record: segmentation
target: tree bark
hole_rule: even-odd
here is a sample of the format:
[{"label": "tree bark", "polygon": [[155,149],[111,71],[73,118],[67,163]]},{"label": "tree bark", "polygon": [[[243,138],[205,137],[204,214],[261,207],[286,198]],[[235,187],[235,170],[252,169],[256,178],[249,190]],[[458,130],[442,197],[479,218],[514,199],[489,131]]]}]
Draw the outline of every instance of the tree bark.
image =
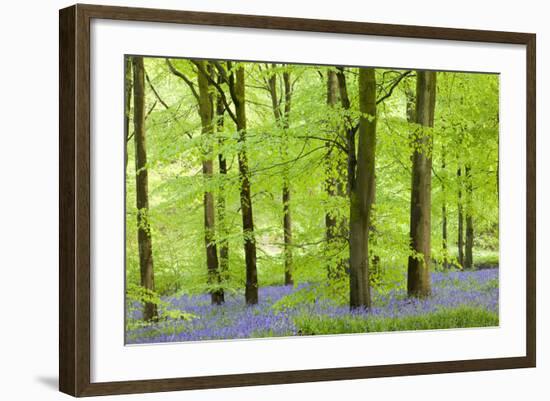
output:
[{"label": "tree bark", "polygon": [[444,255],[443,268],[447,269],[449,267],[448,260],[448,248],[447,244],[448,238],[448,229],[447,214],[447,210],[445,200],[442,206],[442,246]]},{"label": "tree bark", "polygon": [[458,252],[458,260],[460,267],[464,267],[464,215],[463,210],[462,187],[462,171],[459,167],[457,171],[458,187],[458,234],[457,242]]},{"label": "tree bark", "polygon": [[356,162],[356,173],[350,189],[350,308],[365,307],[371,307],[369,272],[369,234],[372,206],[374,202],[375,184],[376,119],[376,89],[375,70],[371,68],[359,68],[359,103],[361,114],[359,128],[358,148]]},{"label": "tree bark", "polygon": [[284,242],[284,273],[285,271],[284,279],[285,285],[293,285],[294,282],[293,277],[293,267],[292,263],[293,259],[292,250],[292,223],[290,207],[291,197],[290,188],[288,182],[283,182],[282,196],[283,210],[283,220]]},{"label": "tree bark", "polygon": [[[443,194],[442,209],[441,208],[442,214],[442,245],[444,256],[443,264],[443,268],[446,269],[449,267],[448,258],[448,244],[447,246],[448,238],[448,230],[447,211],[446,200],[445,187],[445,183],[446,182],[442,181],[442,190]],[[445,157],[444,153],[443,156],[441,166],[443,173],[446,167]]]},{"label": "tree bark", "polygon": [[405,90],[406,100],[406,114],[407,122],[410,123],[415,123],[416,121],[416,104],[415,106],[416,101],[416,97],[414,91],[408,86],[407,85]]},{"label": "tree bark", "polygon": [[247,127],[245,99],[245,78],[244,67],[240,65],[232,77],[234,80],[234,97],[236,121],[237,129],[239,133],[239,141],[241,145],[238,155],[239,172],[241,184],[240,189],[240,199],[242,215],[245,259],[246,269],[245,302],[249,305],[253,305],[258,303],[258,291],[256,249],[254,233],[253,211],[252,206],[249,174],[248,157],[245,146],[246,144],[246,131]]},{"label": "tree bark", "polygon": [[[333,146],[334,141],[340,142],[343,131],[343,125],[338,123],[329,132],[330,137],[326,144],[327,150],[325,170],[325,188],[329,197],[339,197],[341,198],[346,196],[346,154],[342,152],[338,148]],[[347,258],[339,258],[333,262],[331,255],[338,253],[343,246],[348,235],[347,230],[347,222],[345,218],[338,217],[331,211],[325,212],[325,218],[327,253],[331,259],[327,267],[327,274],[329,279],[337,279],[343,276],[346,270]],[[336,107],[340,99],[340,90],[337,75],[334,70],[327,70],[327,105],[332,108]]]},{"label": "tree bark", "polygon": [[473,269],[473,252],[474,232],[472,210],[472,195],[473,190],[471,173],[471,169],[467,164],[465,168],[466,192],[466,236],[465,243],[464,266],[465,269]]},{"label": "tree bark", "polygon": [[[268,79],[269,89],[271,97],[273,111],[277,125],[282,129],[282,140],[281,153],[286,160],[287,149],[289,121],[292,94],[291,92],[290,73],[284,71],[283,76],[284,92],[280,100],[277,91],[277,73],[272,73]],[[284,281],[285,285],[293,285],[292,246],[292,223],[290,203],[291,201],[291,193],[287,167],[283,170],[282,185],[283,225]],[[276,68],[276,64],[273,64],[272,68]],[[281,111],[281,103],[284,105]]]},{"label": "tree bark", "polygon": [[132,60],[130,56],[125,57],[125,113],[124,117],[125,131],[125,140],[124,144],[125,148],[124,158],[125,164],[125,177],[127,176],[128,154],[128,144],[130,137],[130,118],[132,95]]},{"label": "tree bark", "polygon": [[474,236],[473,219],[471,215],[466,215],[466,239],[465,243],[464,266],[465,269],[472,269],[474,265],[473,264],[473,244]]},{"label": "tree bark", "polygon": [[[226,157],[222,150],[218,154],[218,164],[219,172],[221,176],[220,191],[217,204],[218,214],[218,230],[220,234],[218,242],[219,244],[219,265],[222,276],[226,275],[229,269],[229,254],[228,231],[226,219],[226,202],[225,183],[228,170]],[[218,95],[216,99],[216,122],[217,132],[220,133],[224,131],[224,115],[225,109],[220,96]],[[218,141],[220,149],[223,149],[224,142],[221,136]]]},{"label": "tree bark", "polygon": [[[144,63],[142,57],[132,57],[133,71],[134,119],[135,164],[136,174],[136,196],[138,239],[141,286],[150,291],[154,291],[154,274],[151,231],[149,220],[148,187],[147,155],[146,146],[145,112]],[[157,306],[153,303],[145,301],[143,311],[143,318],[147,321],[153,320],[157,318]]]},{"label": "tree bark", "polygon": [[221,277],[218,263],[217,248],[215,236],[216,231],[215,222],[215,210],[214,195],[209,188],[213,173],[212,138],[214,127],[213,116],[214,118],[213,104],[208,77],[200,71],[208,71],[209,67],[205,61],[197,59],[194,63],[201,66],[197,74],[198,78],[199,95],[198,99],[204,145],[202,164],[203,177],[206,188],[203,195],[204,223],[204,235],[207,267],[211,298],[211,304],[221,305],[224,301],[224,292],[221,286]]},{"label": "tree bark", "polygon": [[[355,128],[350,115],[346,114],[344,118],[344,127],[346,134],[347,162],[347,185],[346,192],[349,196],[351,192],[351,188],[354,184],[356,171],[355,172],[357,162],[356,158],[355,139]],[[351,107],[351,103],[348,94],[346,77],[344,68],[343,67],[338,70],[337,75],[338,82],[340,93],[340,99],[342,106],[345,111],[349,111]]]},{"label": "tree bark", "polygon": [[[292,232],[291,201],[291,193],[288,166],[285,165],[283,176],[283,187],[282,192],[283,214],[284,240],[285,268],[285,285],[293,285],[294,282],[293,275]],[[289,120],[291,108],[292,90],[291,88],[290,73],[286,70],[283,74],[284,94],[284,109],[283,132],[283,158],[286,159],[288,143],[288,138]]]},{"label": "tree bark", "polygon": [[411,206],[410,223],[411,249],[413,253],[408,260],[408,279],[407,283],[408,295],[414,297],[428,297],[431,293],[431,279],[430,275],[431,253],[431,201],[432,135],[429,129],[424,127],[433,127],[435,106],[436,88],[436,72],[430,71],[417,71],[416,102],[416,123],[420,126],[415,133],[414,148],[412,162]]},{"label": "tree bark", "polygon": [[[329,197],[336,196],[338,183],[338,177],[333,171],[333,152],[331,144],[327,140],[326,144],[327,150],[327,155],[326,160],[327,164],[325,169],[326,173],[325,184],[326,190]],[[337,78],[335,71],[327,70],[327,105],[330,107],[335,107],[339,100],[338,90],[339,91]],[[336,217],[334,217],[332,213],[328,212],[325,215],[326,237],[329,243],[334,239],[336,232]]]}]

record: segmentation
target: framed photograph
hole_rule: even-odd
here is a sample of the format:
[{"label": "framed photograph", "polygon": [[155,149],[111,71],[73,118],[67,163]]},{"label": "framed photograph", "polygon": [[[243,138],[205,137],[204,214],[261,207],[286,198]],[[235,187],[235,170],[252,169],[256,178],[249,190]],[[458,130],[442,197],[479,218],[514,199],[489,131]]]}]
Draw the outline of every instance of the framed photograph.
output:
[{"label": "framed photograph", "polygon": [[76,396],[134,393],[534,367],[536,362],[535,267],[535,34],[86,5],[77,5],[60,10],[60,391]]}]

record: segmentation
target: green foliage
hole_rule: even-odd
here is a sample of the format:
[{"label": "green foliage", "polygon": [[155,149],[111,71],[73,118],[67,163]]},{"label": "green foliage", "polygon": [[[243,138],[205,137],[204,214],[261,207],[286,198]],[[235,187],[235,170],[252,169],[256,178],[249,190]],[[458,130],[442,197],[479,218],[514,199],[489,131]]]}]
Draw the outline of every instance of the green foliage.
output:
[{"label": "green foliage", "polygon": [[147,322],[140,319],[133,318],[136,314],[140,312],[145,303],[151,303],[157,306],[159,314],[157,322],[178,320],[183,322],[192,320],[199,317],[181,310],[172,308],[170,303],[160,298],[158,294],[141,286],[132,284],[128,284],[126,291],[126,332],[139,328],[149,327],[153,322]]},{"label": "green foliage", "polygon": [[[247,142],[241,142],[234,123],[227,112],[213,136],[202,136],[196,101],[188,85],[169,71],[163,58],[145,58],[145,67],[152,86],[168,108],[161,104],[150,85],[146,85],[147,133],[147,150],[149,182],[149,211],[147,215],[152,237],[156,295],[139,293],[139,271],[134,153],[133,141],[127,142],[128,164],[126,174],[126,268],[129,302],[135,305],[148,297],[161,307],[160,296],[209,292],[204,239],[203,195],[205,191],[213,192],[218,208],[222,196],[225,202],[224,220],[216,209],[216,246],[227,243],[229,251],[228,269],[222,273],[224,291],[242,293],[245,281],[243,240],[242,221],[239,197],[240,181],[236,155],[245,147],[248,152],[260,286],[283,284],[284,277],[282,185],[285,174],[290,184],[293,240],[294,283],[315,283],[306,291],[298,291],[294,298],[282,300],[275,308],[289,307],[294,303],[310,303],[321,297],[345,305],[348,295],[346,271],[337,279],[327,280],[327,269],[347,260],[349,253],[348,243],[341,238],[330,244],[326,241],[325,218],[327,214],[344,223],[343,233],[349,214],[349,200],[346,195],[346,162],[344,129],[349,128],[360,119],[356,68],[345,68],[351,107],[347,111],[340,105],[327,106],[326,74],[335,67],[288,65],[267,66],[260,63],[233,63],[233,70],[242,64],[246,69]],[[432,194],[432,258],[436,269],[443,268],[444,262],[457,266],[458,204],[473,218],[475,230],[474,261],[478,266],[498,264],[498,244],[499,226],[497,180],[498,152],[498,75],[442,72],[438,76],[435,128],[421,130],[407,119],[407,106],[415,85],[414,73],[407,75],[378,106],[376,157],[376,199],[369,248],[371,258],[379,258],[379,269],[371,275],[371,285],[381,294],[404,288],[407,259],[411,254],[409,242],[411,154],[414,149],[432,153],[433,161]],[[290,73],[293,86],[291,110],[285,130],[275,119],[265,81],[272,74]],[[404,71],[377,68],[378,99],[385,95]],[[201,165],[205,149],[213,149],[215,173],[211,179],[203,179]],[[172,60],[173,65],[197,85],[196,70],[190,60]],[[416,139],[428,134],[433,141],[432,149],[420,149]],[[447,249],[442,238],[443,205],[447,211]],[[220,174],[217,154],[225,155],[229,173]],[[470,177],[457,177],[457,170],[470,167]],[[328,191],[341,192],[340,196],[329,196]],[[228,84],[221,83],[228,97]],[[474,189],[467,194],[467,184]]]},{"label": "green foliage", "polygon": [[324,283],[300,288],[291,294],[280,299],[270,307],[276,312],[281,312],[288,310],[296,309],[298,307],[312,307],[320,300],[337,305],[344,305],[348,303],[348,298],[344,295],[347,291],[347,281],[342,279],[343,280],[330,280]]},{"label": "green foliage", "polygon": [[499,326],[499,315],[481,308],[469,307],[462,307],[450,309],[442,309],[435,312],[420,315],[401,317],[371,317],[367,318],[350,316],[336,317],[328,317],[324,315],[314,315],[304,314],[294,319],[301,335],[313,335],[382,332],[443,329]]}]

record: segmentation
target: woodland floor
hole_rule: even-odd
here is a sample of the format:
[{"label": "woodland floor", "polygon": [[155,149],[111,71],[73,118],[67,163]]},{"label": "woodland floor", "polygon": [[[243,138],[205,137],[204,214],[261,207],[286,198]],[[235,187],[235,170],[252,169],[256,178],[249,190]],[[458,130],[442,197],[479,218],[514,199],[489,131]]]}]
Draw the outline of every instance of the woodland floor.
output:
[{"label": "woodland floor", "polygon": [[[127,331],[126,344],[133,344],[268,337],[396,331],[498,326],[498,307],[499,303],[498,268],[487,268],[482,270],[437,272],[432,273],[432,297],[420,300],[407,298],[405,291],[399,290],[373,294],[373,307],[367,310],[350,311],[348,306],[318,295],[323,293],[322,285],[304,284],[296,286],[279,286],[263,287],[259,289],[259,305],[246,307],[242,294],[226,294],[226,303],[220,306],[211,306],[209,294],[163,298],[173,310],[183,311],[195,317],[189,320],[168,318],[142,327],[133,327]],[[129,321],[139,321],[140,314],[138,310],[132,312]]]}]

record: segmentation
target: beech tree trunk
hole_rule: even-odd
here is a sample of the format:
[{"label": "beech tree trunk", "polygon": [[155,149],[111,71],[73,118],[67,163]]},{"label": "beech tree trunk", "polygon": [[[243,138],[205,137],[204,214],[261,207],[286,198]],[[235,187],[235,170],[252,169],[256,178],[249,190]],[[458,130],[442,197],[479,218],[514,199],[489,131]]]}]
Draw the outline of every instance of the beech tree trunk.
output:
[{"label": "beech tree trunk", "polygon": [[416,121],[416,95],[414,91],[409,87],[407,86],[405,91],[406,99],[406,112],[407,122],[411,123],[415,123]]},{"label": "beech tree trunk", "polygon": [[448,257],[448,248],[447,244],[448,238],[448,231],[447,214],[447,210],[446,205],[447,204],[443,203],[442,208],[442,246],[445,258],[443,262],[443,266],[446,270],[449,266],[449,264],[447,259]]},{"label": "beech tree trunk", "polygon": [[462,187],[462,178],[461,180],[462,172],[460,167],[457,171],[458,185],[458,234],[457,242],[458,252],[458,261],[461,267],[464,267],[465,258],[464,257],[464,215],[463,210]]},{"label": "beech tree trunk", "polygon": [[128,143],[130,139],[130,114],[131,110],[132,90],[132,59],[128,55],[125,59],[125,113],[124,117],[125,131],[125,148],[124,152],[125,172],[125,179],[127,176],[128,154]]},{"label": "beech tree trunk", "polygon": [[473,244],[474,236],[473,219],[471,215],[467,215],[466,220],[466,239],[465,243],[464,266],[465,269],[472,269],[474,265],[473,264]]},{"label": "beech tree trunk", "polygon": [[473,252],[474,232],[472,212],[472,202],[473,190],[471,173],[471,169],[467,164],[465,168],[466,192],[466,237],[465,242],[464,265],[464,269],[472,269],[474,265],[473,264]]},{"label": "beech tree trunk", "polygon": [[284,182],[282,192],[283,214],[284,242],[284,273],[285,271],[284,281],[285,285],[293,285],[294,282],[293,277],[293,267],[292,263],[293,259],[292,250],[292,223],[290,207],[291,197],[290,188],[288,182]]},{"label": "beech tree trunk", "polygon": [[[413,255],[409,256],[408,263],[408,279],[407,283],[408,295],[414,297],[428,297],[431,293],[431,279],[430,275],[431,253],[431,205],[432,135],[429,130],[420,128],[416,131],[413,145],[411,199],[410,231],[411,245]],[[435,106],[436,88],[436,72],[430,71],[417,71],[416,102],[416,123],[423,127],[433,127]]]},{"label": "beech tree trunk", "polygon": [[[209,67],[205,61],[196,59],[195,64],[200,65],[198,76],[199,97],[198,99],[204,145],[204,151],[202,163],[203,178],[207,187],[212,178],[213,172],[213,147],[211,142],[214,129],[214,119],[213,100],[210,91],[210,87],[208,77],[200,71],[208,71]],[[216,231],[215,222],[215,210],[214,195],[208,188],[203,195],[204,223],[204,235],[207,267],[211,298],[211,303],[218,305],[224,303],[224,292],[221,286],[221,277],[219,269],[215,235]]]},{"label": "beech tree trunk", "polygon": [[[144,63],[142,57],[132,57],[133,75],[134,119],[135,164],[136,176],[136,200],[139,256],[140,268],[140,276],[141,286],[150,291],[154,291],[154,274],[151,231],[149,220],[148,187],[145,117],[145,80]],[[143,319],[147,321],[153,320],[157,318],[157,307],[154,303],[146,302],[143,309]]]},{"label": "beech tree trunk", "polygon": [[[292,229],[291,206],[291,193],[289,175],[286,164],[283,174],[283,187],[282,192],[283,214],[284,240],[285,270],[285,285],[293,285],[294,282],[293,277]],[[291,108],[292,91],[290,77],[290,72],[283,72],[284,94],[283,146],[283,158],[286,159],[288,138],[289,120]]]},{"label": "beech tree trunk", "polygon": [[[229,254],[228,231],[226,219],[226,205],[225,182],[228,170],[226,157],[222,150],[218,154],[218,164],[219,172],[222,177],[220,187],[217,205],[218,213],[218,232],[220,233],[218,241],[219,247],[219,266],[223,277],[227,274],[229,267]],[[216,124],[218,133],[223,132],[224,128],[224,115],[225,109],[221,98],[218,94],[216,105],[216,116],[217,120]],[[221,150],[225,144],[221,137],[218,142]]]},{"label": "beech tree trunk", "polygon": [[[326,164],[326,172],[325,185],[327,193],[329,197],[336,196],[338,185],[338,175],[333,171],[337,169],[332,165],[337,164],[333,162],[334,157],[332,153],[338,153],[332,147],[331,142],[326,142],[327,151]],[[338,90],[339,91],[337,78],[335,71],[327,70],[327,105],[331,107],[335,107],[339,100]],[[326,237],[329,244],[334,239],[336,232],[336,217],[334,217],[332,213],[327,212],[325,215]],[[333,136],[337,137],[337,134]]]},{"label": "beech tree trunk", "polygon": [[[329,139],[326,143],[327,152],[325,166],[325,187],[329,197],[338,197],[342,198],[346,196],[346,154],[342,152],[339,148],[334,146],[334,142],[343,143],[342,139],[344,128],[342,124],[337,123],[329,133]],[[327,269],[328,279],[337,279],[342,277],[345,273],[347,263],[347,258],[335,258],[332,256],[339,253],[344,246],[347,235],[347,222],[345,218],[335,216],[331,211],[327,211],[325,215],[326,238],[327,246],[327,254],[330,260]],[[335,108],[340,100],[340,90],[336,72],[332,70],[327,70],[327,105]]]},{"label": "beech tree trunk", "polygon": [[[447,211],[446,200],[445,187],[445,183],[443,180],[442,185],[443,198],[442,205],[442,246],[444,255],[443,268],[447,269],[449,267],[448,258],[448,244],[447,246],[448,238],[448,230]],[[443,154],[443,159],[441,165],[442,171],[445,171],[446,165],[445,158],[445,154]]]},{"label": "beech tree trunk", "polygon": [[[344,116],[344,127],[346,135],[345,139],[347,152],[347,182],[346,192],[350,197],[352,185],[354,185],[356,173],[356,162],[355,131],[354,123],[349,115]],[[340,98],[341,104],[344,110],[350,110],[351,104],[348,94],[346,77],[344,68],[343,67],[338,70],[337,74],[338,84],[340,92]]]},{"label": "beech tree trunk", "polygon": [[[291,107],[291,101],[292,95],[291,90],[290,73],[283,71],[283,76],[284,92],[281,99],[277,92],[277,73],[272,73],[268,79],[269,89],[271,97],[273,111],[277,125],[283,130],[281,152],[284,160],[286,159],[287,137],[287,131],[289,127],[289,118]],[[283,250],[284,256],[284,281],[285,285],[293,285],[292,244],[292,223],[290,201],[291,203],[291,193],[288,172],[285,166],[283,173],[282,194],[283,216],[283,240],[284,246]],[[276,64],[272,64],[272,68],[276,68]],[[283,108],[281,111],[281,104],[283,104]]]},{"label": "beech tree trunk", "polygon": [[369,231],[372,206],[374,202],[375,180],[376,121],[376,89],[375,70],[371,68],[359,68],[359,103],[361,114],[359,128],[359,132],[355,179],[350,188],[350,308],[365,307],[371,307],[369,272]]},{"label": "beech tree trunk", "polygon": [[237,129],[239,132],[239,140],[241,147],[238,153],[239,174],[241,183],[240,190],[240,201],[242,214],[244,245],[246,272],[245,300],[248,305],[258,304],[258,292],[256,246],[255,244],[253,214],[249,176],[248,158],[245,146],[246,142],[246,117],[245,94],[245,77],[244,68],[241,66],[236,69],[234,80],[235,105]]}]

